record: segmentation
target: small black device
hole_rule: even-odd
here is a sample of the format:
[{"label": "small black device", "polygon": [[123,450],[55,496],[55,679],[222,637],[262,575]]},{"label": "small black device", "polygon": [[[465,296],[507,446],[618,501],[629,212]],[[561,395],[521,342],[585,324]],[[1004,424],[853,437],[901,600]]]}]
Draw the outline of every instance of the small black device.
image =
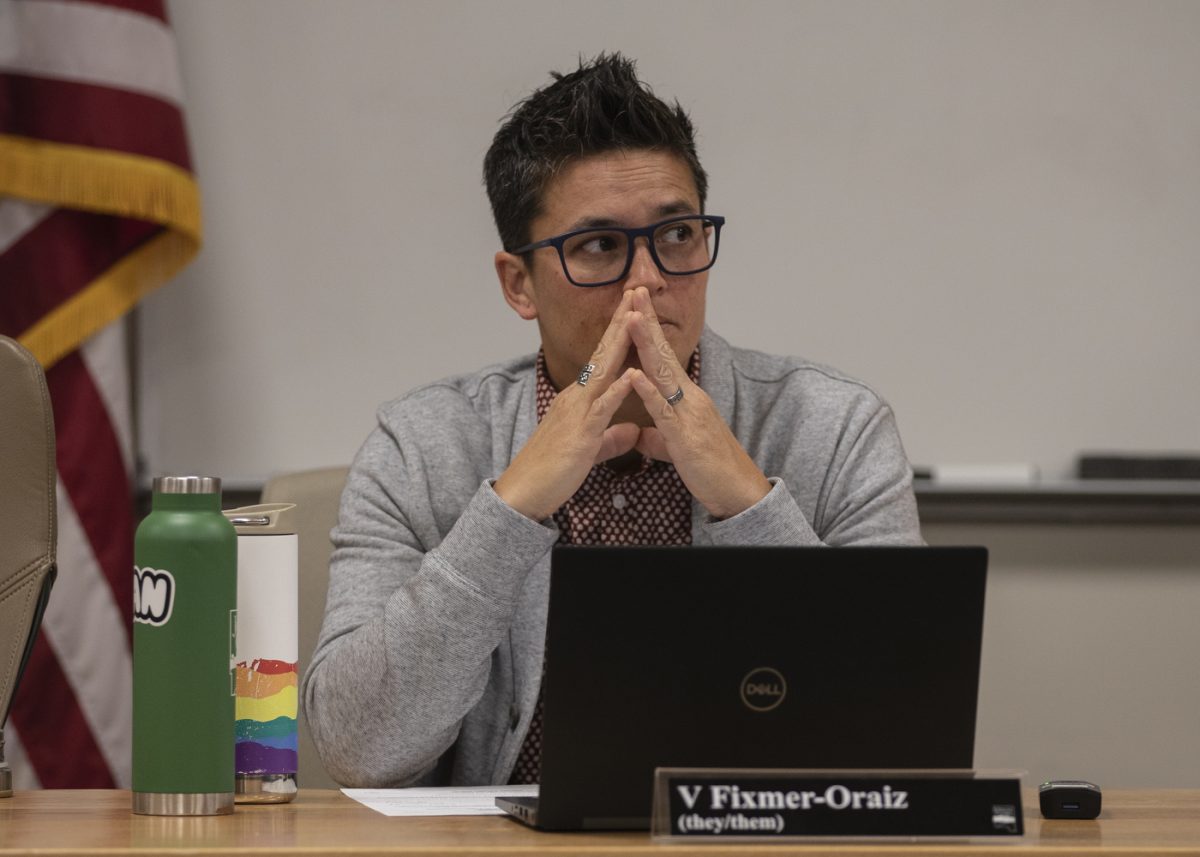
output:
[{"label": "small black device", "polygon": [[1102,794],[1100,788],[1092,783],[1084,781],[1051,781],[1043,783],[1039,786],[1039,797],[1041,813],[1046,819],[1095,819],[1100,814]]}]

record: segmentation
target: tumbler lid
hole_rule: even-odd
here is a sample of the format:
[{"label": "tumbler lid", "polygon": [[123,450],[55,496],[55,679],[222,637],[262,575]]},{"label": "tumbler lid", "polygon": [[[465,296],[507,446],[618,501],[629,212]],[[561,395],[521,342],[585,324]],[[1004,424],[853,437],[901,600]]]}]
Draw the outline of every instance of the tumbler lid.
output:
[{"label": "tumbler lid", "polygon": [[292,503],[276,503],[243,507],[222,511],[230,521],[239,535],[292,535],[297,533],[296,524],[297,515],[291,513],[297,506]]},{"label": "tumbler lid", "polygon": [[221,494],[221,481],[219,477],[196,476],[165,476],[153,478],[153,492],[163,494]]}]

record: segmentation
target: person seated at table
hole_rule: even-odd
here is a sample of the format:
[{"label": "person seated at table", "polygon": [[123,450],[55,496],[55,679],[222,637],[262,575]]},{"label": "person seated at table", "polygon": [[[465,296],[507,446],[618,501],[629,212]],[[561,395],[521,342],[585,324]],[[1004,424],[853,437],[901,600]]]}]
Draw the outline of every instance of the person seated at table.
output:
[{"label": "person seated at table", "polygon": [[[318,646],[303,682],[303,699],[314,740],[329,773],[346,785],[385,787],[419,783],[469,785],[538,781],[541,684],[550,554],[553,545],[915,545],[921,542],[910,469],[890,406],[868,387],[828,367],[732,346],[704,325],[706,290],[726,221],[706,209],[707,176],[698,160],[692,122],[678,103],[666,104],[638,79],[633,61],[614,53],[585,63],[527,97],[501,125],[483,162],[486,186],[503,248],[493,260],[504,300],[521,318],[536,322],[541,344],[537,353],[429,384],[380,407],[377,426],[354,459],[335,530],[326,613]],[[754,300],[754,283],[729,283],[746,300]]]}]

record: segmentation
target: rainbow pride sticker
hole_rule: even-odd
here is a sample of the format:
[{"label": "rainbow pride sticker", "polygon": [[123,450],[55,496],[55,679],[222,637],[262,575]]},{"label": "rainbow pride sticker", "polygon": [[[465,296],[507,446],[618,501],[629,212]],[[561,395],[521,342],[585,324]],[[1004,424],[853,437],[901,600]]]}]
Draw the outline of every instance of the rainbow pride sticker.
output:
[{"label": "rainbow pride sticker", "polygon": [[238,775],[296,774],[298,761],[297,704],[297,664],[293,662],[259,659],[247,664],[243,662],[236,665],[236,726],[235,764]]}]

